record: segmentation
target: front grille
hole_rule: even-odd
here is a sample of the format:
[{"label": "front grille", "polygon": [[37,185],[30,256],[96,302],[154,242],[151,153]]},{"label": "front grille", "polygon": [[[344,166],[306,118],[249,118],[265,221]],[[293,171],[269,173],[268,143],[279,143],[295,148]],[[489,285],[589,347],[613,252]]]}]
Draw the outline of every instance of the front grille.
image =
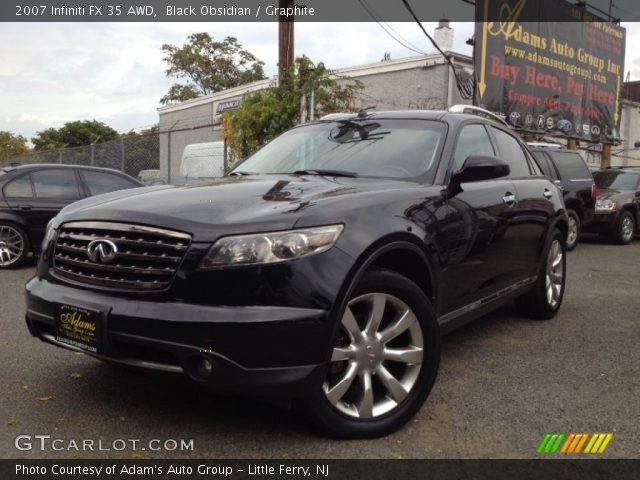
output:
[{"label": "front grille", "polygon": [[[162,290],[167,288],[171,283],[191,240],[190,235],[184,233],[152,227],[111,222],[73,222],[62,225],[57,238],[54,252],[53,269],[57,275],[82,283],[100,287],[133,290]],[[92,252],[96,250],[97,240],[106,240],[102,254],[90,258],[89,245],[93,242]],[[111,254],[112,247],[108,245],[115,245],[115,251],[111,258],[106,258],[105,252]]]}]

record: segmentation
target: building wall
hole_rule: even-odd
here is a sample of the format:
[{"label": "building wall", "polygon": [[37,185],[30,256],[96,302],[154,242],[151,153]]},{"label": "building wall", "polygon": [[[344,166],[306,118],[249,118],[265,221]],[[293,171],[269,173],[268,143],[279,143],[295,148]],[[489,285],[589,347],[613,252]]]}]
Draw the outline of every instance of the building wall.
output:
[{"label": "building wall", "polygon": [[358,97],[356,101],[356,108],[374,107],[378,110],[433,109],[445,109],[448,101],[448,68],[442,64],[437,66],[416,68],[385,73],[378,73],[357,77],[365,86],[364,90]]},{"label": "building wall", "polygon": [[623,100],[622,112],[621,113],[620,134],[624,140],[621,145],[617,147],[613,147],[612,166],[640,166],[640,149],[635,149],[634,144],[640,141],[640,103],[629,100]]}]

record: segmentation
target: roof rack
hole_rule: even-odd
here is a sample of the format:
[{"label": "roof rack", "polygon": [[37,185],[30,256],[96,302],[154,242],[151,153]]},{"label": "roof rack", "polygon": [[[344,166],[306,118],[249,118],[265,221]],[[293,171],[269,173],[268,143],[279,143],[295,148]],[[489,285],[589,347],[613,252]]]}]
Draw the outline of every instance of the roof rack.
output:
[{"label": "roof rack", "polygon": [[357,113],[351,112],[336,112],[338,113],[333,113],[327,114],[318,119],[322,121],[331,120],[332,120],[336,118],[340,118],[346,116],[350,116],[354,117],[358,115]]},{"label": "roof rack", "polygon": [[527,145],[532,148],[539,148],[560,149],[565,149],[567,148],[563,145],[557,143],[543,142],[528,142]]},{"label": "roof rack", "polygon": [[488,110],[478,107],[469,105],[459,104],[457,105],[451,106],[448,110],[449,113],[460,113],[476,115],[487,119],[495,121],[507,127],[511,128],[509,124],[500,116]]}]

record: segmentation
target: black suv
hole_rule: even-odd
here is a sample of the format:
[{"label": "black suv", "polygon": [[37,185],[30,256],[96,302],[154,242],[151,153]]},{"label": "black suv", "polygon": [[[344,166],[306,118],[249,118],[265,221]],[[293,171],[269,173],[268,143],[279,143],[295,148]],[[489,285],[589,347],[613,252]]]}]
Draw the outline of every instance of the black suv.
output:
[{"label": "black suv", "polygon": [[333,436],[374,437],[395,431],[418,411],[432,388],[440,359],[440,335],[515,299],[523,314],[540,319],[552,318],[561,306],[566,278],[565,243],[568,223],[560,191],[542,173],[524,144],[502,123],[462,113],[412,111],[337,115],[292,129],[262,148],[223,179],[180,187],[164,186],[113,193],[75,203],[62,211],[48,229],[36,276],[26,286],[28,328],[33,335],[55,345],[86,352],[106,361],[183,373],[195,381],[215,388],[265,393],[301,399],[309,417]]},{"label": "black suv", "polygon": [[31,251],[38,253],[48,222],[64,207],[82,198],[108,192],[142,186],[139,182],[125,174],[111,169],[53,164],[41,164],[7,167],[0,169],[0,269],[13,268],[18,267]]},{"label": "black suv", "polygon": [[595,212],[595,205],[598,189],[590,171],[581,155],[576,151],[569,150],[550,145],[532,144],[530,148],[545,175],[552,179],[559,187],[563,193],[569,221],[569,232],[567,238],[567,250],[573,250],[578,243],[581,229],[593,220]]},{"label": "black suv", "polygon": [[628,244],[633,240],[635,233],[639,232],[640,224],[640,168],[627,167],[601,170],[595,172],[594,176],[599,192],[596,204],[596,210],[595,221],[586,229],[590,232],[598,233],[602,236],[616,243],[623,244]]}]

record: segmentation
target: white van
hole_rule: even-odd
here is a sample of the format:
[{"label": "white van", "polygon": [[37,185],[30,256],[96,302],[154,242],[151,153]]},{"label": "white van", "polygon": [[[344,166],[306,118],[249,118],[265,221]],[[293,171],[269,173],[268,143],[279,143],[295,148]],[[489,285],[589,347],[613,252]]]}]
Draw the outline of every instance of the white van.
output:
[{"label": "white van", "polygon": [[224,141],[211,142],[192,144],[186,146],[183,153],[180,168],[180,176],[189,179],[220,177],[224,175]]}]

